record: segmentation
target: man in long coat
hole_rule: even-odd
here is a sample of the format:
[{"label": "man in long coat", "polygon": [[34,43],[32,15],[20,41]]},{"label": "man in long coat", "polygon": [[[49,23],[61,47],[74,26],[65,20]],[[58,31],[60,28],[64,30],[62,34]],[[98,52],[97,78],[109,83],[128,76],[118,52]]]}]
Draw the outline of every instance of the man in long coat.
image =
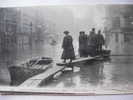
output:
[{"label": "man in long coat", "polygon": [[65,63],[67,59],[71,59],[70,60],[71,63],[74,58],[75,60],[75,55],[73,45],[73,39],[71,35],[69,35],[69,31],[64,31],[65,37],[64,37],[62,45],[63,51],[61,59],[64,59],[64,63]]},{"label": "man in long coat", "polygon": [[79,40],[79,51],[80,57],[87,57],[88,55],[87,49],[88,45],[88,41],[87,36],[84,31],[80,31]]},{"label": "man in long coat", "polygon": [[92,30],[89,35],[88,38],[88,42],[89,48],[88,49],[90,57],[91,56],[95,56],[96,54],[96,37],[95,28],[92,28]]},{"label": "man in long coat", "polygon": [[97,47],[97,51],[100,52],[102,51],[102,46],[104,45],[105,41],[105,40],[102,34],[101,35],[101,30],[99,30],[97,36],[96,35],[97,40],[96,38]]}]

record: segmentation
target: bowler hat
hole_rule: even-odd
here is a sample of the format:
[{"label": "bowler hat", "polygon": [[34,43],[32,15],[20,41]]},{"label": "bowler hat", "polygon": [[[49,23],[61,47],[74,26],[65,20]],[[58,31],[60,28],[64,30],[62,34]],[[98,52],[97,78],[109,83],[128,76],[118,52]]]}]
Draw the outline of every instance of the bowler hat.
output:
[{"label": "bowler hat", "polygon": [[68,31],[64,31],[64,34],[68,34],[70,32]]}]

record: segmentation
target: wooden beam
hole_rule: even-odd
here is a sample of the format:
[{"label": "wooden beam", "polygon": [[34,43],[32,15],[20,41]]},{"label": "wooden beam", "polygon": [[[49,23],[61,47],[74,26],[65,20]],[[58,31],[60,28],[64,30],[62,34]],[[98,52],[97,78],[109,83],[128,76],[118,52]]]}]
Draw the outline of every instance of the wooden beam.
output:
[{"label": "wooden beam", "polygon": [[97,56],[93,57],[87,56],[89,57],[84,57],[73,60],[70,64],[70,62],[65,63],[61,62],[62,63],[57,63],[57,65],[61,66],[68,65],[72,65],[76,63],[83,62],[83,61],[92,60],[97,58],[101,56]]}]

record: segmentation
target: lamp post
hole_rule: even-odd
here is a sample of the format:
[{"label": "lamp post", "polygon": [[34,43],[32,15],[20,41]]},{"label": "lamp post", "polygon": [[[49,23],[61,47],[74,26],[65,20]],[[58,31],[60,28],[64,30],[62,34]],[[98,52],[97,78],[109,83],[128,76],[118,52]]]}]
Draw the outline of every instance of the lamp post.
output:
[{"label": "lamp post", "polygon": [[32,59],[32,37],[33,39],[32,32],[32,21],[30,24],[30,32],[31,30],[30,37],[30,47],[31,57]]},{"label": "lamp post", "polygon": [[37,35],[38,33],[37,38],[39,41],[40,42],[41,41],[40,37],[41,39],[42,27],[43,26],[39,25],[37,26],[38,30],[38,31]]}]

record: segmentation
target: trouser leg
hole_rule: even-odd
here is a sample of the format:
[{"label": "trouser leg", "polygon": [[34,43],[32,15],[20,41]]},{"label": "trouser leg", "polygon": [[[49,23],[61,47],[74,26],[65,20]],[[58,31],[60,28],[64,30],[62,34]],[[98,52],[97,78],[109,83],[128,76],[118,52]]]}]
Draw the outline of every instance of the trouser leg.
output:
[{"label": "trouser leg", "polygon": [[78,51],[80,52],[80,57],[83,57],[84,55],[84,54],[83,50]]},{"label": "trouser leg", "polygon": [[99,50],[101,53],[102,49],[102,45],[99,45]]}]

